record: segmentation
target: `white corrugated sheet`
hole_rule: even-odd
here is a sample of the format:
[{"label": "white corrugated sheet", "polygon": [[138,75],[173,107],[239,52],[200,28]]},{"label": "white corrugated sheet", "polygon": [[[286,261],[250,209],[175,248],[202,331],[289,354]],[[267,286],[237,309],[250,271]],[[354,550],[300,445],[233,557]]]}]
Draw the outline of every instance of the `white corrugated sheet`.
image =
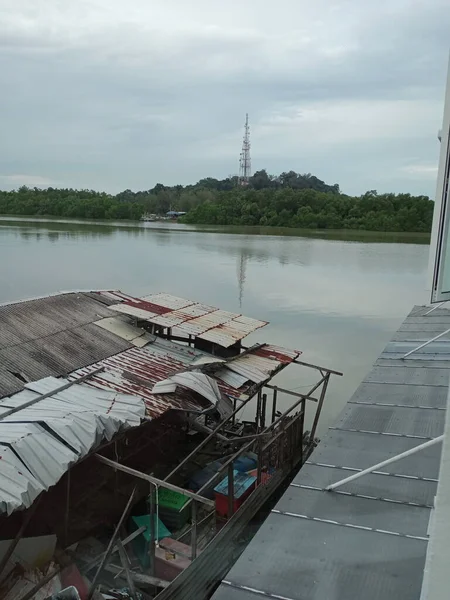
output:
[{"label": "white corrugated sheet", "polygon": [[[40,492],[56,484],[69,467],[105,440],[111,440],[114,435],[123,429],[140,425],[142,419],[145,415],[145,405],[142,398],[117,392],[96,389],[84,383],[75,384],[63,391],[55,391],[69,381],[49,377],[26,385],[26,389],[0,402],[0,477],[0,510],[9,514],[17,509],[29,507]],[[8,416],[4,416],[10,408],[15,408],[50,392],[54,394]]]}]

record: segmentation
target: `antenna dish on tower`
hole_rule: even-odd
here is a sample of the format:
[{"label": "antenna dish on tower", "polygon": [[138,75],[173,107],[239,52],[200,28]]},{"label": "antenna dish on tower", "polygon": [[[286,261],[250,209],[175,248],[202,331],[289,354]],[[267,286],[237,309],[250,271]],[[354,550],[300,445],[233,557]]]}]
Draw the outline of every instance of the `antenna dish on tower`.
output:
[{"label": "antenna dish on tower", "polygon": [[250,146],[250,131],[248,121],[248,114],[246,114],[246,118],[245,125],[243,142],[240,156],[240,160],[239,177],[238,179],[239,185],[248,186],[251,175],[251,169]]}]

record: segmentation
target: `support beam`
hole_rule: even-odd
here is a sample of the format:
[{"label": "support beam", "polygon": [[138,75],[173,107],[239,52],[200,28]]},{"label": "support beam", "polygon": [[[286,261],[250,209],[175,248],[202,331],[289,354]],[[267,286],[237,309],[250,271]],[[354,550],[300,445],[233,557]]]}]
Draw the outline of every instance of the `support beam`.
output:
[{"label": "support beam", "polygon": [[142,479],[151,483],[182,494],[192,499],[194,499],[208,506],[213,507],[215,502],[188,490],[186,490],[168,482],[146,474],[116,462],[98,454],[94,456],[102,463],[136,477]]},{"label": "support beam", "polygon": [[325,488],[327,491],[331,491],[374,471],[380,470],[381,468],[407,457],[443,441],[445,435],[442,435],[435,438],[404,452],[354,474],[346,478],[329,485]]},{"label": "support beam", "polygon": [[325,378],[319,399],[319,403],[318,403],[310,435],[310,443],[313,443],[321,413],[326,393],[329,381],[330,376],[329,372]]},{"label": "support beam", "polygon": [[308,395],[303,394],[290,390],[282,388],[278,386],[274,386],[269,384],[265,384],[264,388],[265,387],[269,389],[275,390],[278,392],[284,393],[298,398],[304,398],[310,400],[314,402],[318,402],[318,399],[313,397],[308,394]]},{"label": "support beam", "polygon": [[296,358],[293,362],[296,364],[303,366],[309,367],[314,369],[339,376],[343,376],[343,373],[335,370],[333,370],[306,362],[300,361]]}]

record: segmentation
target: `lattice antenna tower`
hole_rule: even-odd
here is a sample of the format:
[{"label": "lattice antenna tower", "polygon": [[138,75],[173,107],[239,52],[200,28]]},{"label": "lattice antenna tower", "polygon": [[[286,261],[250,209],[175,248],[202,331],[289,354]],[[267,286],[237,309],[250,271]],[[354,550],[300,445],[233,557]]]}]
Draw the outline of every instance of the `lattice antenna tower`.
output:
[{"label": "lattice antenna tower", "polygon": [[244,186],[248,185],[251,175],[251,168],[250,145],[250,130],[248,122],[248,114],[246,114],[246,118],[245,125],[243,142],[240,157],[239,182],[240,185]]}]

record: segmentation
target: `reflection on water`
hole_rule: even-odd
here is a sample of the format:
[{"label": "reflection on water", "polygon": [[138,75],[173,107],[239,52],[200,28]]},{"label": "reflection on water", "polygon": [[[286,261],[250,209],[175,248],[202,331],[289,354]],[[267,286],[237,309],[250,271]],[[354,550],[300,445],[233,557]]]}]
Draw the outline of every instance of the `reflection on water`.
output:
[{"label": "reflection on water", "polygon": [[[121,288],[136,296],[161,290],[271,322],[270,326],[253,334],[248,341],[264,340],[302,350],[304,360],[344,371],[345,377],[331,385],[326,414],[330,420],[336,415],[413,304],[426,301],[424,290],[428,251],[422,235],[415,243],[407,236],[400,236],[406,243],[395,243],[384,235],[375,239],[363,235],[365,241],[316,238],[316,231],[303,235],[252,235],[240,229],[202,228],[166,223],[92,223],[63,220],[0,219],[0,302],[41,295],[69,289]],[[279,375],[279,385],[300,389],[313,381],[311,374],[299,379],[300,369],[294,366]]]}]

